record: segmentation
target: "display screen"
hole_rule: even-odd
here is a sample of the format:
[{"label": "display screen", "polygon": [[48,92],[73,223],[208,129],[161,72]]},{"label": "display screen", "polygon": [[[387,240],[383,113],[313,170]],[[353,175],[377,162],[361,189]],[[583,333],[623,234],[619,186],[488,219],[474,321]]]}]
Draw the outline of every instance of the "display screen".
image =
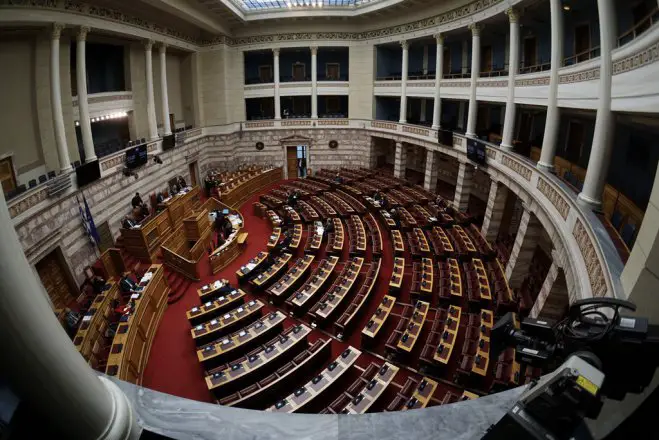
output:
[{"label": "display screen", "polygon": [[133,148],[126,151],[126,167],[130,169],[136,168],[146,164],[148,159],[147,154],[147,148],[146,144],[144,144]]},{"label": "display screen", "polygon": [[486,146],[480,141],[476,139],[467,139],[467,157],[471,160],[479,164],[484,165],[486,164]]},{"label": "display screen", "polygon": [[166,136],[163,137],[162,146],[163,151],[166,151],[174,148],[175,146],[175,136],[176,135],[173,134]]},{"label": "display screen", "polygon": [[77,184],[79,188],[87,185],[99,179],[100,177],[100,168],[98,160],[93,161],[85,163],[75,169],[76,173]]}]

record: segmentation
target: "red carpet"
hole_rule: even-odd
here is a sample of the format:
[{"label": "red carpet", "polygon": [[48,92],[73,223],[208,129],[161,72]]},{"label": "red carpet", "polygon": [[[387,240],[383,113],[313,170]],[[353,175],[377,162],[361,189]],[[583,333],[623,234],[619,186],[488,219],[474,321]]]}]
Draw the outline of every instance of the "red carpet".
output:
[{"label": "red carpet", "polygon": [[[190,325],[186,317],[186,311],[200,304],[196,290],[203,285],[220,278],[227,278],[233,285],[237,285],[235,271],[260,251],[266,249],[266,243],[271,231],[270,223],[253,215],[252,203],[258,200],[259,195],[267,192],[272,188],[266,188],[242,205],[240,209],[245,221],[245,229],[249,234],[247,246],[237,259],[217,275],[211,275],[207,255],[201,260],[202,276],[200,282],[180,283],[179,288],[186,291],[175,293],[182,296],[166,310],[154,340],[144,375],[143,386],[162,392],[199,401],[212,402],[213,399],[204,382],[204,370],[196,357],[196,348],[190,333]],[[332,357],[338,356],[349,344],[361,348],[361,330],[370,318],[388,289],[388,285],[393,263],[392,247],[386,230],[380,224],[383,241],[383,260],[377,284],[361,314],[345,341],[334,340],[332,347]],[[416,371],[419,356],[435,315],[434,308],[429,314],[423,332],[407,365],[397,364],[401,369],[395,380],[395,385],[388,390],[374,410],[380,410],[390,402],[398,388],[411,376],[417,379],[421,377]],[[397,325],[403,306],[396,305],[372,352],[368,353],[364,350],[348,377],[348,383],[355,379],[372,361],[382,365],[385,354],[384,344],[393,327]],[[398,297],[398,302],[411,303],[409,290],[411,282],[411,256],[406,252],[407,269],[403,288]],[[438,404],[448,390],[460,395],[463,388],[440,381],[433,404]],[[328,339],[334,334],[333,325],[327,325],[326,330],[314,329],[309,338],[310,343],[319,338]],[[302,256],[307,237],[305,224],[303,238],[294,256]],[[327,398],[327,405],[346,388],[336,387]],[[301,319],[287,318],[284,328],[300,321],[309,322],[306,316]],[[248,287],[243,289],[248,293],[248,300],[259,296],[264,299],[263,293],[252,294]],[[342,260],[348,259],[348,238],[347,233]],[[313,268],[324,256],[325,241],[321,251],[317,256]],[[366,254],[366,261],[372,261],[369,241],[369,248]],[[337,317],[348,307],[347,302],[338,311]],[[448,370],[443,377],[448,380],[452,375]],[[291,383],[291,390],[303,383]],[[434,297],[432,307],[437,307],[437,299]],[[267,305],[265,310],[272,310],[273,306]],[[339,274],[342,265],[334,273]],[[283,182],[278,182],[275,187]]]}]

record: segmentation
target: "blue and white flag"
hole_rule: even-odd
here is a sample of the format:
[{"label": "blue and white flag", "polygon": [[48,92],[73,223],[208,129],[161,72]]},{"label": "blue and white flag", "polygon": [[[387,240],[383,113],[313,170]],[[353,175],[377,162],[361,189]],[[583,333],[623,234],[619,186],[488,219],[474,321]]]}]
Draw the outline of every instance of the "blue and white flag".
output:
[{"label": "blue and white flag", "polygon": [[100,241],[100,237],[94,223],[92,215],[84,194],[83,195],[84,211],[77,196],[76,197],[79,207],[79,211],[84,228],[87,234],[90,241],[93,245],[97,246]]}]

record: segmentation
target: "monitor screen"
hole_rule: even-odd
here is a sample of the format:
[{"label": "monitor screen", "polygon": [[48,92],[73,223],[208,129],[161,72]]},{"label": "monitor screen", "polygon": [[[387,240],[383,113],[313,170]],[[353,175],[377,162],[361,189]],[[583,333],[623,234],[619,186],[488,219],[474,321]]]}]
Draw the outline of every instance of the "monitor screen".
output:
[{"label": "monitor screen", "polygon": [[100,168],[98,160],[93,161],[85,163],[76,168],[76,174],[77,184],[79,188],[83,187],[99,179],[100,177]]},{"label": "monitor screen", "polygon": [[480,141],[476,139],[467,139],[467,157],[471,160],[479,164],[484,165],[486,164],[486,148],[484,144]]},{"label": "monitor screen", "polygon": [[450,147],[453,147],[453,132],[450,130],[443,129],[439,129],[438,132],[438,142],[443,145]]},{"label": "monitor screen", "polygon": [[147,146],[144,144],[128,150],[126,153],[126,167],[130,169],[136,168],[146,164],[148,159],[147,154]]},{"label": "monitor screen", "polygon": [[175,147],[175,136],[176,135],[173,134],[166,136],[163,137],[162,146],[162,150],[165,151],[172,149]]}]

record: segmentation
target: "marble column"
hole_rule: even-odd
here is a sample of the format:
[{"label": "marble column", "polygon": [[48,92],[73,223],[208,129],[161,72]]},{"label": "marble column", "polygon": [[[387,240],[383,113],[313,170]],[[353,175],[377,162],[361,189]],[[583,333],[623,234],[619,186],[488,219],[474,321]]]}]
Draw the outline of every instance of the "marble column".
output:
[{"label": "marble column", "polygon": [[58,430],[56,438],[79,439],[131,440],[139,438],[140,430],[126,396],[109,380],[95,374],[77,350],[57,319],[47,299],[44,289],[27,260],[12,223],[4,197],[0,194],[0,275],[2,282],[0,294],[0,349],[3,355],[3,375],[17,395]]},{"label": "marble column", "polygon": [[280,82],[279,63],[280,49],[278,48],[273,49],[274,89],[274,101],[275,119],[281,119],[281,113],[280,90]]},{"label": "marble column", "polygon": [[312,85],[311,110],[311,119],[318,119],[318,112],[317,105],[318,107],[317,84],[317,58],[318,46],[311,46],[311,67],[312,73],[311,77]]},{"label": "marble column", "polygon": [[600,75],[598,91],[598,104],[592,145],[583,188],[578,198],[580,202],[594,209],[600,209],[602,202],[602,196],[609,168],[614,138],[615,119],[611,109],[612,67],[612,51],[615,47],[616,39],[616,31],[615,8],[612,0],[598,0],[598,12],[600,27]]},{"label": "marble column", "polygon": [[394,176],[401,179],[405,179],[406,169],[406,148],[402,142],[395,142],[395,153],[394,172]]},{"label": "marble column", "polygon": [[97,159],[94,147],[89,113],[86,68],[86,38],[89,31],[89,27],[82,26],[79,30],[77,37],[76,54],[76,72],[77,90],[79,114],[79,120],[85,157],[85,162],[90,162]]},{"label": "marble column", "polygon": [[470,93],[466,136],[475,137],[476,133],[477,106],[477,102],[476,98],[477,94],[477,82],[480,71],[480,32],[482,28],[479,24],[474,23],[469,26],[472,33],[472,49],[471,70]]},{"label": "marble column", "polygon": [[436,70],[434,102],[433,117],[432,129],[438,130],[441,125],[441,109],[440,86],[441,80],[443,77],[443,54],[444,36],[440,34],[435,35],[437,51],[436,60]]},{"label": "marble column", "polygon": [[146,74],[147,100],[147,111],[149,130],[149,137],[151,141],[158,138],[157,126],[155,110],[155,104],[153,82],[152,53],[153,41],[148,40],[143,43],[145,48]]},{"label": "marble column", "polygon": [[430,150],[426,150],[426,164],[424,182],[424,188],[428,191],[435,192],[437,185],[438,176],[437,163],[437,153]]},{"label": "marble column", "polygon": [[53,118],[54,132],[61,172],[66,172],[72,169],[68,149],[65,130],[62,106],[60,71],[60,40],[61,32],[64,27],[62,24],[57,23],[53,25],[51,43],[50,85],[51,87],[51,107]]},{"label": "marble column", "polygon": [[515,100],[515,83],[519,65],[519,15],[515,9],[511,8],[506,11],[510,21],[509,37],[509,51],[508,90],[503,127],[503,132],[501,146],[502,148],[510,150],[514,147],[512,146],[516,109]]},{"label": "marble column", "polygon": [[541,152],[541,156],[537,165],[538,169],[553,170],[553,166],[557,143],[557,139],[560,120],[560,113],[557,104],[557,95],[559,83],[559,70],[562,64],[563,58],[563,13],[561,0],[550,0],[551,40],[551,55],[550,80],[548,96],[546,122]]},{"label": "marble column", "polygon": [[163,126],[164,136],[170,135],[172,132],[169,114],[170,115],[168,97],[167,76],[166,69],[167,71],[166,58],[166,44],[162,43],[159,47],[160,75],[162,108]]},{"label": "marble column", "polygon": [[569,303],[569,295],[564,273],[555,261],[553,261],[536,300],[533,307],[530,312],[530,317],[535,318],[545,318],[554,320],[558,320],[562,318],[565,310]]},{"label": "marble column", "polygon": [[489,193],[485,215],[482,227],[482,234],[490,243],[494,243],[498,236],[506,204],[508,194],[508,190],[506,186],[496,181],[492,180]]},{"label": "marble column", "polygon": [[407,98],[406,94],[408,71],[409,43],[406,41],[402,41],[400,42],[402,49],[402,66],[401,89],[400,112],[400,116],[399,123],[406,123],[407,107]]},{"label": "marble column", "polygon": [[506,269],[506,277],[508,278],[510,287],[514,289],[519,288],[528,274],[531,261],[539,240],[542,230],[541,225],[535,216],[529,210],[525,208],[521,219],[511,254]]},{"label": "marble column", "polygon": [[454,208],[462,212],[466,212],[468,208],[469,200],[471,192],[471,188],[473,183],[473,176],[474,168],[469,164],[461,162],[460,161],[456,185],[454,200]]}]

